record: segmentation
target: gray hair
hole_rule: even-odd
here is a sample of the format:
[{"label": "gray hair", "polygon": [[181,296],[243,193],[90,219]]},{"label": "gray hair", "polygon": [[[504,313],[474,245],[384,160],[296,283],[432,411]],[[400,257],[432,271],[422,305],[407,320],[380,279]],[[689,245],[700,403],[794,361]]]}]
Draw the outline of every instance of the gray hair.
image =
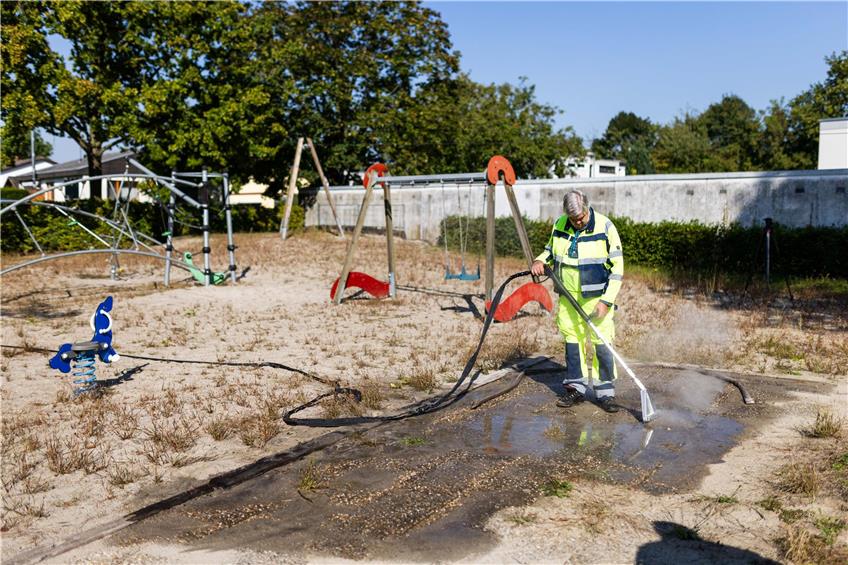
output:
[{"label": "gray hair", "polygon": [[563,202],[563,206],[566,213],[569,217],[578,217],[588,210],[589,205],[588,198],[584,192],[577,190],[570,190],[565,196]]}]

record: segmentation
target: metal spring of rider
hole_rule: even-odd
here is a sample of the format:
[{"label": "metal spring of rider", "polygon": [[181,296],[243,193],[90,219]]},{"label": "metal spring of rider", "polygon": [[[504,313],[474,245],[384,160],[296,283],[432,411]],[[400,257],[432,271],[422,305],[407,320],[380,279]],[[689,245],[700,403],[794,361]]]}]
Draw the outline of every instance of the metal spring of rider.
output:
[{"label": "metal spring of rider", "polygon": [[82,386],[76,390],[77,394],[89,391],[96,387],[96,359],[94,351],[88,351],[84,352],[79,352],[72,362],[73,364],[72,369],[73,371],[72,376],[77,378],[73,382]]}]

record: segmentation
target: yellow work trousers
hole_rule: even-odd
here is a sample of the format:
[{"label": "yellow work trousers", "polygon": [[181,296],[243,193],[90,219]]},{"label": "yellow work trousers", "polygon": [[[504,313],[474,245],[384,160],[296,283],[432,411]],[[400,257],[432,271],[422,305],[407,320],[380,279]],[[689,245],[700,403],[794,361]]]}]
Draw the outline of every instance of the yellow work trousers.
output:
[{"label": "yellow work trousers", "polygon": [[[617,374],[614,358],[611,352],[587,325],[565,297],[560,297],[557,318],[557,325],[565,343],[566,377],[563,384],[585,395],[589,384],[589,375],[585,348],[586,338],[589,337],[594,348],[592,377],[594,381],[594,392],[597,399],[615,396],[614,384]],[[593,319],[593,322],[605,339],[612,345],[615,336],[614,315],[615,308],[611,307],[604,318]],[[575,292],[575,297],[585,313],[591,315],[600,297],[584,299]]]}]

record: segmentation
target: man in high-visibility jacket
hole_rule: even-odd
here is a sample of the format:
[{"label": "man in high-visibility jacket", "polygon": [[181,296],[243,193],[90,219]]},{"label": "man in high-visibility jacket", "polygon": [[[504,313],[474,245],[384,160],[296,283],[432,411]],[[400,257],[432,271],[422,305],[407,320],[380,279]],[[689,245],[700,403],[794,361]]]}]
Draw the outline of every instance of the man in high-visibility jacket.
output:
[{"label": "man in high-visibility jacket", "polygon": [[[538,256],[530,269],[534,275],[543,275],[546,263],[560,276],[564,286],[590,316],[600,332],[609,343],[613,343],[615,301],[622,284],[624,266],[621,242],[617,231],[610,219],[590,208],[585,193],[574,189],[564,196],[565,214],[555,222],[550,239],[543,253]],[[614,383],[617,375],[613,353],[592,332],[566,299],[560,296],[557,323],[565,343],[566,377],[564,381],[565,392],[556,405],[563,407],[569,407],[584,400],[588,385],[588,370],[584,345],[588,334],[594,346],[593,367],[594,393],[599,405],[607,412],[617,412],[619,408],[614,401],[615,392]]]}]

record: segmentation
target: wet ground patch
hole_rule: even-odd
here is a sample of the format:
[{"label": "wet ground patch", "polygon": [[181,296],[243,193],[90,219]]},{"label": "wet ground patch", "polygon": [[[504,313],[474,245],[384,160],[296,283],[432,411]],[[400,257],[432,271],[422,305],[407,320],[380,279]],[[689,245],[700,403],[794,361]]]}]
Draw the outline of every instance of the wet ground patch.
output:
[{"label": "wet ground patch", "polygon": [[554,481],[594,481],[623,483],[652,492],[680,491],[695,488],[709,464],[719,462],[730,448],[776,415],[793,390],[813,390],[815,386],[796,381],[736,376],[758,403],[744,406],[738,389],[705,371],[645,367],[641,372],[659,414],[647,427],[638,421],[639,393],[625,378],[619,381],[618,402],[626,409],[610,415],[588,402],[567,410],[555,407],[562,367],[538,365],[517,388],[473,410],[471,406],[506,385],[502,380],[477,389],[449,407],[432,414],[381,425],[345,437],[326,448],[240,484],[196,498],[133,525],[115,536],[114,542],[123,545],[145,542],[185,545],[187,551],[241,549],[364,559],[442,560],[470,556],[494,543],[493,535],[482,528],[489,516],[505,507],[525,504],[542,495],[544,485]]}]

